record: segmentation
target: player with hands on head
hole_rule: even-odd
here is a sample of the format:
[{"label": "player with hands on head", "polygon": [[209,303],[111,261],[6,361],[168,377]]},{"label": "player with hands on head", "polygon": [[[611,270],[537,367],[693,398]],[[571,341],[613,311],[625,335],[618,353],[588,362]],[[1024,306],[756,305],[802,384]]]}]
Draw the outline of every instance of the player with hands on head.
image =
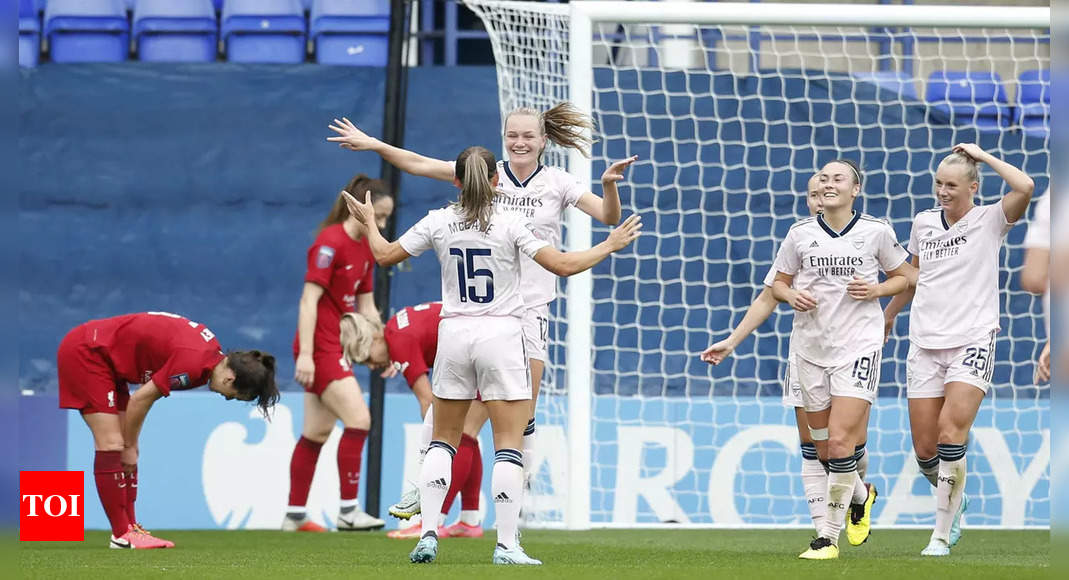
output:
[{"label": "player with hands on head", "polygon": [[[139,525],[135,510],[138,484],[139,437],[148,412],[155,402],[175,391],[192,389],[206,384],[227,400],[255,401],[265,417],[280,398],[275,379],[275,358],[258,350],[223,352],[214,333],[204,325],[167,312],[147,312],[89,321],[70,330],[60,343],[57,353],[57,367],[59,383],[59,407],[78,410],[92,433],[95,445],[94,476],[98,495],[111,528],[110,549],[148,549],[173,547],[174,543],[154,537]],[[140,385],[131,395],[128,384]]]},{"label": "player with hands on head", "polygon": [[[283,531],[325,532],[326,528],[309,519],[306,506],[321,448],[339,420],[344,424],[336,457],[339,480],[339,513],[336,521],[337,529],[342,531],[371,530],[383,527],[385,522],[364,512],[358,502],[362,454],[371,421],[370,412],[349,363],[343,356],[339,335],[341,316],[348,312],[359,312],[375,320],[381,320],[373,299],[374,259],[368,246],[365,226],[350,214],[343,193],[339,193],[307,253],[307,267],[298,309],[298,326],[293,348],[296,364],[295,379],[305,389],[302,433],[291,456],[288,504],[282,526]],[[384,227],[395,206],[387,184],[361,174],[352,178],[346,187],[370,191],[374,220]]]},{"label": "player with hands on head", "polygon": [[[999,250],[1009,231],[1028,209],[1035,182],[1020,170],[970,143],[961,143],[941,161],[935,172],[935,194],[937,207],[916,214],[908,245],[918,272],[916,287],[892,299],[884,313],[889,326],[904,306],[912,300],[909,322],[910,349],[907,359],[907,395],[913,444],[919,466],[936,491],[936,521],[929,543],[920,554],[927,556],[946,556],[961,537],[961,518],[969,503],[964,491],[966,480],[966,452],[970,429],[990,385],[994,367],[995,341],[999,326]],[[974,203],[980,180],[978,163],[990,166],[1011,189],[996,203],[982,206]]]},{"label": "player with hands on head", "polygon": [[[471,400],[480,395],[489,412],[496,448],[491,487],[497,516],[497,542],[492,561],[496,564],[538,565],[542,562],[527,556],[519,544],[518,523],[523,484],[523,454],[519,451],[529,414],[532,389],[525,348],[523,317],[526,308],[520,287],[529,281],[521,273],[521,253],[560,277],[587,270],[638,237],[642,225],[637,215],[630,216],[602,242],[587,250],[563,253],[534,234],[535,226],[497,204],[495,189],[498,173],[495,157],[483,147],[468,147],[457,157],[454,184],[460,188],[459,200],[442,209],[432,211],[394,242],[386,241],[375,227],[369,193],[363,202],[347,194],[350,210],[366,225],[372,252],[380,266],[389,266],[433,248],[441,265],[443,308],[432,384],[434,416],[433,440],[426,455],[419,480],[422,514],[438,514],[450,484],[451,467]],[[438,553],[437,518],[424,517],[421,538],[409,558],[414,563],[434,562]]]}]

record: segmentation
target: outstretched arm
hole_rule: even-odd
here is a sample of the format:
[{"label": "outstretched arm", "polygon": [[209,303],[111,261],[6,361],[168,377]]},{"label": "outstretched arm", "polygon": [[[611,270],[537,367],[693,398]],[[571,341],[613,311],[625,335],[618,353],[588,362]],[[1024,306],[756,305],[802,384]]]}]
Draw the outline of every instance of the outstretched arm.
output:
[{"label": "outstretched arm", "polygon": [[392,266],[407,259],[412,256],[405,251],[398,241],[389,242],[383,237],[378,229],[375,218],[374,209],[370,199],[371,194],[370,190],[365,193],[365,202],[360,202],[349,192],[344,192],[349,212],[364,225],[367,231],[367,236],[372,253],[378,265],[385,267]]},{"label": "outstretched arm", "polygon": [[700,354],[700,359],[705,362],[717,365],[731,355],[735,348],[758,327],[763,324],[775,309],[778,303],[770,287],[765,286],[762,291],[749,307],[739,325],[733,329],[729,336],[725,339],[713,344]]},{"label": "outstretched arm", "polygon": [[567,252],[561,252],[551,246],[546,246],[537,251],[532,258],[545,269],[559,276],[570,276],[588,269],[604,260],[608,255],[625,247],[638,237],[641,229],[641,220],[636,213],[628,218],[602,242],[587,250]]},{"label": "outstretched arm", "polygon": [[1002,202],[1004,212],[1008,222],[1013,223],[1022,217],[1027,209],[1034,190],[1034,181],[1021,170],[986,152],[975,144],[963,143],[955,146],[953,151],[967,155],[976,161],[988,164],[1008,185],[1011,191],[1004,196]]},{"label": "outstretched arm", "polygon": [[454,167],[452,162],[426,157],[413,152],[390,145],[368,135],[359,129],[344,116],[341,120],[335,118],[329,128],[338,135],[326,138],[329,142],[337,142],[341,148],[353,151],[371,151],[377,153],[390,164],[409,174],[451,182],[454,178]]},{"label": "outstretched arm", "polygon": [[621,216],[621,203],[616,183],[624,179],[624,171],[639,158],[635,155],[623,160],[613,163],[603,174],[601,178],[603,197],[599,197],[592,193],[588,192],[582,195],[575,206],[593,218],[607,225],[615,225],[619,223]]}]

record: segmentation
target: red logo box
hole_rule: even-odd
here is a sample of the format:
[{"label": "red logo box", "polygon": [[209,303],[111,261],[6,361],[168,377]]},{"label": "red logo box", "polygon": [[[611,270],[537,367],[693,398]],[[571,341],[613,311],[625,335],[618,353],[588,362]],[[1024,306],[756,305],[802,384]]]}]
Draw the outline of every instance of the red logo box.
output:
[{"label": "red logo box", "polygon": [[85,504],[83,471],[20,471],[20,532],[19,536],[21,541],[84,541],[84,516]]}]

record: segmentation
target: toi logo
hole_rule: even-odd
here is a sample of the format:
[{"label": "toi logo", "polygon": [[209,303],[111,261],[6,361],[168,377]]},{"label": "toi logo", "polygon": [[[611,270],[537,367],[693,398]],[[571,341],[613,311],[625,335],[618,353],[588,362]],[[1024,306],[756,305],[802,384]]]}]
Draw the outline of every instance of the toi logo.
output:
[{"label": "toi logo", "polygon": [[84,541],[84,476],[82,471],[20,471],[20,541]]}]

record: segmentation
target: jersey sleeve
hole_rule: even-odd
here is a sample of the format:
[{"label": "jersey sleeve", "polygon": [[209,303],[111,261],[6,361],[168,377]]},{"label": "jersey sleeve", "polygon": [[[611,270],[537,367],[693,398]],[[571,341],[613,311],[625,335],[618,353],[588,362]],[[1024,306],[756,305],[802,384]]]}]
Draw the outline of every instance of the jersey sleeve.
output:
[{"label": "jersey sleeve", "polygon": [[179,348],[174,351],[161,368],[155,371],[150,378],[164,396],[169,396],[172,391],[191,389],[207,383],[215,366],[226,357],[215,344],[207,343],[205,349]]},{"label": "jersey sleeve", "polygon": [[1049,191],[1037,201],[1033,218],[1028,224],[1024,244],[1024,248],[1050,249],[1051,234],[1050,221],[1050,195]]},{"label": "jersey sleeve", "polygon": [[366,270],[357,287],[357,294],[366,294],[374,291],[375,265],[375,260],[369,244],[365,238],[362,247],[361,257],[366,261],[367,265]]},{"label": "jersey sleeve", "polygon": [[[782,272],[793,276],[797,274],[801,264],[801,257],[798,252],[795,242],[796,234],[797,229],[792,229],[788,234],[782,243],[777,253],[773,266],[773,272]],[[776,274],[772,274],[774,280]]]},{"label": "jersey sleeve", "polygon": [[772,286],[774,282],[776,277],[777,271],[775,267],[770,267],[764,278],[763,285],[768,287]]},{"label": "jersey sleeve", "polygon": [[881,269],[885,272],[896,269],[900,266],[909,258],[909,254],[901,245],[897,240],[894,232],[890,225],[886,225],[882,230],[877,249],[877,258]]},{"label": "jersey sleeve", "polygon": [[917,237],[917,226],[920,218],[919,214],[914,220],[912,224],[907,248],[910,254],[914,256],[919,256],[919,243]]},{"label": "jersey sleeve", "polygon": [[521,252],[533,259],[535,254],[540,250],[551,244],[538,238],[535,234],[534,226],[528,222],[516,220],[509,220],[509,236]]},{"label": "jersey sleeve", "polygon": [[317,238],[315,242],[309,249],[307,255],[307,268],[305,281],[315,283],[323,287],[329,287],[336,264],[339,249],[327,239]]},{"label": "jersey sleeve", "polygon": [[560,181],[560,187],[564,206],[575,206],[579,200],[589,189],[583,186],[578,178],[576,178],[570,174],[562,171],[559,175]]},{"label": "jersey sleeve", "polygon": [[997,233],[1000,238],[1008,233],[1017,222],[1009,222],[1005,213],[1003,206],[1003,200],[1000,199],[997,203],[985,207],[986,211],[982,219]]},{"label": "jersey sleeve", "polygon": [[400,237],[398,241],[402,248],[411,256],[418,256],[427,250],[433,247],[433,214],[428,214],[413,226]]}]

